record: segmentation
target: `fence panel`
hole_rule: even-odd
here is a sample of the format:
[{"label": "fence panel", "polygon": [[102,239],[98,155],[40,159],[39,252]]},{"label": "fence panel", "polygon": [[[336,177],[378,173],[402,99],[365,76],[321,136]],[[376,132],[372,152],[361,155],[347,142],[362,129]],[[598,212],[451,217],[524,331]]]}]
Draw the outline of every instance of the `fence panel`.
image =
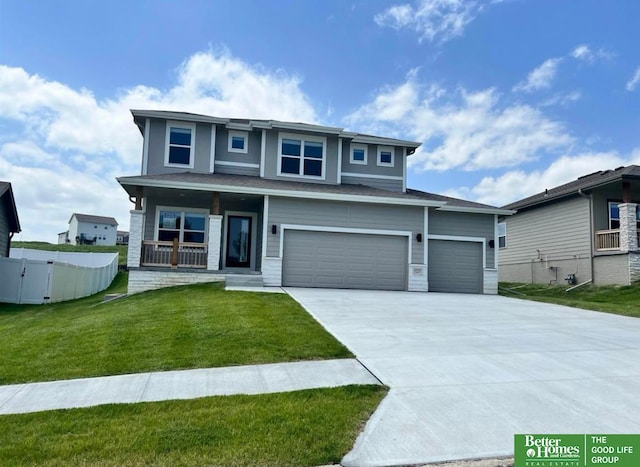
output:
[{"label": "fence panel", "polygon": [[21,275],[24,267],[22,259],[2,258],[0,260],[0,302],[13,303],[19,303],[21,279],[22,280]]}]

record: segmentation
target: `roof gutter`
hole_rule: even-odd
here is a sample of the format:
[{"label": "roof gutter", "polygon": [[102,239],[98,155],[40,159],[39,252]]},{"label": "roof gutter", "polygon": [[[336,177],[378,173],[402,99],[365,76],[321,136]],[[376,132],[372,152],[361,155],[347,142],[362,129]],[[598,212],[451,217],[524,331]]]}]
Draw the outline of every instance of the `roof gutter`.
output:
[{"label": "roof gutter", "polygon": [[515,214],[517,211],[513,210],[496,208],[487,208],[469,207],[459,206],[445,205],[436,209],[439,211],[460,212],[483,214],[495,214],[499,215],[508,216]]}]

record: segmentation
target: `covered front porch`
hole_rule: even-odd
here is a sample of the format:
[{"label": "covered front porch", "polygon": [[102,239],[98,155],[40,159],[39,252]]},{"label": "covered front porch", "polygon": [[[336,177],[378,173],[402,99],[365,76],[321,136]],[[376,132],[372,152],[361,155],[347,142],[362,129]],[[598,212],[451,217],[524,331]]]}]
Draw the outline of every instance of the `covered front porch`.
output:
[{"label": "covered front porch", "polygon": [[635,202],[621,202],[607,201],[608,221],[608,229],[594,231],[594,250],[597,252],[626,252],[638,250],[640,243],[640,210]]},{"label": "covered front porch", "polygon": [[259,274],[261,267],[264,196],[252,194],[213,192],[157,187],[137,187],[136,194],[132,199],[135,203],[135,209],[131,211],[130,235],[127,265],[129,269],[183,270],[243,274]]}]

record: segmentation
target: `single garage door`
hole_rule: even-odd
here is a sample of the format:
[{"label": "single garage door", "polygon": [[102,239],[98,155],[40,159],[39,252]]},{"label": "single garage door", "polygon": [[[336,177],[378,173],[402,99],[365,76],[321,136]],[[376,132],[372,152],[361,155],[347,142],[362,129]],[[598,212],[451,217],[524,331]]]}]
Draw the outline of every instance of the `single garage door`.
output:
[{"label": "single garage door", "polygon": [[438,292],[463,293],[483,293],[482,243],[461,241],[429,240],[428,253],[428,269],[429,291]]},{"label": "single garage door", "polygon": [[405,290],[408,265],[407,258],[408,251],[407,237],[363,234],[286,230],[284,235],[283,282],[284,286],[306,287]]}]

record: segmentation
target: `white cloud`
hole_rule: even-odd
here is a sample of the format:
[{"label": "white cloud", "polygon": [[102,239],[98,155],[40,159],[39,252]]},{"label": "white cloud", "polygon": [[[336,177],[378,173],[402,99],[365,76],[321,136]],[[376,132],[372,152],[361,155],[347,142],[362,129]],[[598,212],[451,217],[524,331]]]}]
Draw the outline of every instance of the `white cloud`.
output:
[{"label": "white cloud", "polygon": [[354,130],[405,138],[409,137],[424,144],[409,160],[410,165],[415,171],[436,170],[442,171],[457,168],[471,170],[514,166],[537,158],[544,153],[557,153],[572,145],[573,139],[565,130],[562,124],[546,117],[540,110],[527,105],[501,105],[499,94],[493,89],[471,92],[461,89],[451,93],[436,85],[421,85],[413,74],[400,86],[383,88],[374,99],[353,112],[345,120]]},{"label": "white cloud", "polygon": [[559,93],[544,101],[540,105],[547,107],[550,106],[559,105],[566,108],[570,104],[576,102],[581,99],[582,95],[580,91],[573,91],[568,93]]},{"label": "white cloud", "polygon": [[599,60],[612,58],[614,55],[613,53],[603,48],[595,49],[595,50],[585,44],[577,45],[570,54],[574,58],[578,60],[586,62],[590,64],[594,63]]},{"label": "white cloud", "polygon": [[640,65],[638,68],[637,67],[633,76],[626,84],[626,90],[630,92],[635,90],[638,84],[640,84]]},{"label": "white cloud", "polygon": [[462,187],[449,192],[449,196],[464,195],[474,199],[478,202],[500,206],[542,192],[546,188],[550,189],[576,179],[581,176],[600,170],[606,170],[628,165],[640,163],[640,148],[625,157],[614,152],[590,153],[560,157],[544,169],[527,172],[521,170],[509,171],[497,177],[486,177],[473,187]]},{"label": "white cloud", "polygon": [[407,3],[392,6],[374,16],[374,20],[380,27],[390,27],[396,29],[409,28],[415,31],[419,36],[420,41],[425,40],[442,43],[462,35],[465,29],[477,16],[483,10],[486,3],[500,3],[495,0],[491,2],[468,0],[416,0],[411,4]]},{"label": "white cloud", "polygon": [[54,242],[56,233],[65,230],[72,211],[115,216],[122,226],[127,228],[130,207],[126,194],[115,181],[115,176],[139,174],[142,139],[132,120],[129,108],[176,110],[226,117],[246,117],[315,122],[319,120],[308,98],[300,88],[302,78],[258,65],[249,65],[224,50],[195,53],[177,68],[175,86],[164,90],[143,86],[122,90],[117,96],[99,99],[88,89],[74,89],[64,84],[30,73],[21,68],[0,65],[0,121],[5,121],[10,131],[4,132],[0,149],[0,172],[2,179],[12,182],[25,240],[42,240]]},{"label": "white cloud", "polygon": [[528,74],[527,79],[514,86],[513,91],[522,91],[530,93],[531,92],[551,87],[551,84],[556,75],[558,67],[563,59],[561,58],[549,58],[538,67],[533,70]]}]

